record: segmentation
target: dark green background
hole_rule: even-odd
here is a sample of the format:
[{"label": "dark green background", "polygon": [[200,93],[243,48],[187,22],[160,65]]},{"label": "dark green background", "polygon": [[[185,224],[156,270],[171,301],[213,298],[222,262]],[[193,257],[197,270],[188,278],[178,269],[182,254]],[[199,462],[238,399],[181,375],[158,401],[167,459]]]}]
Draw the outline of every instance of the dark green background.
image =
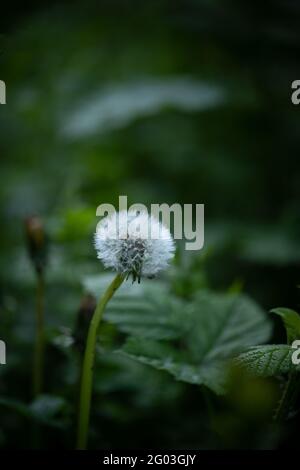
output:
[{"label": "dark green background", "polygon": [[[299,77],[300,38],[299,33],[300,7],[296,1],[251,2],[199,0],[181,2],[163,1],[115,1],[50,3],[28,2],[25,7],[7,8],[1,18],[0,78],[7,84],[7,104],[0,108],[1,201],[0,262],[0,336],[9,346],[10,364],[1,369],[0,394],[26,402],[30,399],[30,357],[33,329],[34,275],[26,254],[23,218],[34,213],[43,217],[50,241],[46,313],[49,326],[73,328],[82,295],[81,280],[85,275],[101,271],[92,246],[96,207],[103,202],[117,204],[119,195],[126,194],[130,203],[205,203],[205,250],[187,253],[179,246],[176,264],[180,273],[177,288],[185,299],[204,285],[216,290],[225,290],[237,284],[267,310],[279,306],[299,309],[300,218],[299,109],[291,103],[291,82]],[[102,392],[108,395],[99,418],[108,431],[101,438],[101,447],[145,447],[200,446],[204,448],[263,446],[255,426],[250,437],[235,431],[229,439],[212,434],[208,437],[202,416],[203,402],[196,387],[176,384],[162,374],[156,387],[157,373],[141,366],[127,371],[128,377],[122,377],[123,364],[108,365]],[[27,447],[27,420],[3,407],[1,414],[0,443],[5,447]],[[60,352],[53,345],[48,354],[48,387],[52,394],[72,397],[72,378],[67,378]],[[42,446],[71,447],[72,410],[63,419],[69,420],[61,432],[45,427]],[[294,420],[270,446],[292,445],[296,424]],[[82,132],[71,131],[75,116],[80,126],[89,115],[90,119]],[[276,321],[273,340],[284,341],[284,332]],[[111,394],[111,373],[116,368],[118,384]],[[244,420],[235,409],[229,419]],[[222,417],[224,402],[217,402]]]}]

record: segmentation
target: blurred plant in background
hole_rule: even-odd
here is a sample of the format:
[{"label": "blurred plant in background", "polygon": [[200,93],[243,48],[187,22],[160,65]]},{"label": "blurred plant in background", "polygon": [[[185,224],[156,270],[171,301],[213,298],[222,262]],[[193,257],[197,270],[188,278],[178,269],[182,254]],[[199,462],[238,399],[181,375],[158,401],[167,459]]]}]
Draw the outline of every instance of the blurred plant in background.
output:
[{"label": "blurred plant in background", "polygon": [[[30,421],[41,424],[41,447],[73,447],[82,342],[81,329],[87,328],[93,300],[88,294],[98,297],[108,279],[95,259],[91,242],[97,222],[96,209],[103,201],[117,205],[119,194],[127,194],[130,203],[204,203],[206,208],[205,250],[189,253],[179,246],[175,264],[165,277],[120,291],[105,314],[95,371],[94,410],[91,426],[91,448],[132,447],[182,448],[256,448],[294,446],[297,441],[298,414],[285,423],[274,423],[271,417],[281,395],[277,378],[289,373],[287,369],[254,377],[238,367],[224,367],[224,361],[241,354],[245,363],[253,345],[268,351],[276,344],[286,347],[279,319],[265,313],[278,304],[299,310],[299,274],[300,246],[299,213],[300,193],[299,136],[295,106],[290,103],[290,83],[299,76],[299,5],[292,1],[252,2],[189,0],[185,2],[92,2],[54,3],[45,8],[30,1],[26,11],[9,12],[0,19],[1,32],[0,69],[7,86],[7,104],[0,107],[1,157],[0,209],[2,218],[0,272],[0,337],[7,343],[7,364],[0,367],[0,446],[6,448],[33,446],[27,431]],[[51,245],[47,263],[47,288],[45,292],[45,362],[44,393],[32,401],[31,378],[36,276],[26,252],[22,220],[32,214],[41,214]]]},{"label": "blurred plant in background", "polygon": [[32,263],[32,265],[36,273],[36,319],[36,333],[33,372],[33,392],[34,396],[38,396],[41,393],[43,385],[44,367],[44,351],[45,347],[44,318],[45,290],[45,270],[47,262],[47,257],[48,245],[46,236],[42,222],[38,217],[28,217],[25,221],[25,227],[27,240],[28,254]]}]

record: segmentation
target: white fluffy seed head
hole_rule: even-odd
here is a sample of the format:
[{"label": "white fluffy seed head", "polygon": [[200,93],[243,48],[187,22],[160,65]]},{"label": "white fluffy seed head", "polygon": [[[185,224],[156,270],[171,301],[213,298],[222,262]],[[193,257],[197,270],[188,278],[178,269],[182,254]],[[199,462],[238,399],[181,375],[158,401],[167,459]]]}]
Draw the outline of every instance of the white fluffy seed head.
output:
[{"label": "white fluffy seed head", "polygon": [[136,214],[125,211],[120,211],[106,217],[98,224],[95,236],[95,246],[98,257],[106,268],[110,268],[129,277],[131,274],[134,282],[137,278],[140,283],[141,276],[149,277],[153,277],[159,272],[167,268],[169,261],[173,258],[175,250],[174,242],[169,230],[154,217],[145,213]]}]

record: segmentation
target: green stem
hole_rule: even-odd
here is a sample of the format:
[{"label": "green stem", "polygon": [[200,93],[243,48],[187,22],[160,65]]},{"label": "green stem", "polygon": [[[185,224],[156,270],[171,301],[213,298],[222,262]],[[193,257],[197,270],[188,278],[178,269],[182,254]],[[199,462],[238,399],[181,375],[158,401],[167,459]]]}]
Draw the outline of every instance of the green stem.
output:
[{"label": "green stem", "polygon": [[93,370],[95,355],[95,351],[98,329],[106,305],[124,280],[124,276],[118,274],[114,279],[107,289],[98,303],[89,327],[85,351],[83,362],[81,378],[78,427],[77,442],[77,449],[86,449],[89,425],[92,389],[93,375]]},{"label": "green stem", "polygon": [[44,355],[44,279],[43,275],[39,272],[37,279],[37,288],[36,311],[36,334],[34,355],[33,376],[33,391],[34,397],[38,396],[41,393],[43,384],[43,377]]},{"label": "green stem", "polygon": [[288,414],[292,408],[298,393],[300,384],[300,374],[296,371],[292,371],[289,375],[288,379],[286,383],[278,406],[275,413],[274,420],[277,422],[282,422],[287,418]]}]

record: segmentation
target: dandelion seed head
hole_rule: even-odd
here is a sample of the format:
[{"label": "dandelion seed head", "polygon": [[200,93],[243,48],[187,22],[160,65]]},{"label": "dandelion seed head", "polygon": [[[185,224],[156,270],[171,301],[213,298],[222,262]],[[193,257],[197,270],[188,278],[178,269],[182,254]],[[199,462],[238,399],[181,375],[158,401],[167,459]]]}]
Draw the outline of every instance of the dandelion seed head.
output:
[{"label": "dandelion seed head", "polygon": [[133,212],[122,211],[118,213],[116,212],[106,217],[98,224],[95,236],[95,247],[97,251],[97,256],[106,268],[110,268],[128,277],[131,275],[134,282],[137,278],[140,281],[141,276],[150,277],[154,277],[159,272],[167,268],[171,259],[173,258],[175,250],[175,244],[168,228],[166,227],[153,216],[146,213],[137,214]]}]

